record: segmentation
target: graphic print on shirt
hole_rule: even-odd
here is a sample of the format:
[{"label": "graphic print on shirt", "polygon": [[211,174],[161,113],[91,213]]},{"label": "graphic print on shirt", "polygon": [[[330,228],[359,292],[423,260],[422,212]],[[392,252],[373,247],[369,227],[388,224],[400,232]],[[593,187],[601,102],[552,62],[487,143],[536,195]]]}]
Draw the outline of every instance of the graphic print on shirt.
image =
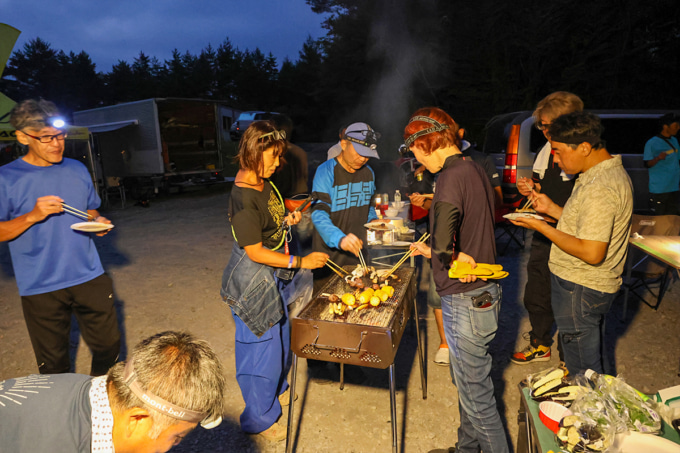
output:
[{"label": "graphic print on shirt", "polygon": [[33,394],[38,394],[40,389],[49,389],[51,384],[49,375],[33,375],[27,377],[17,378],[8,386],[7,380],[0,382],[0,406],[5,407],[12,404],[21,405]]},{"label": "graphic print on shirt", "polygon": [[[283,221],[285,210],[275,190],[271,190],[267,206],[269,212],[272,217],[277,225],[281,225]],[[271,237],[276,241],[280,240],[285,233],[285,230],[280,229]]]},{"label": "graphic print on shirt", "polygon": [[372,194],[371,187],[372,181],[363,181],[365,182],[350,183],[333,187],[333,197],[332,195],[333,204],[331,207],[331,212],[341,211],[353,207],[369,206]]}]

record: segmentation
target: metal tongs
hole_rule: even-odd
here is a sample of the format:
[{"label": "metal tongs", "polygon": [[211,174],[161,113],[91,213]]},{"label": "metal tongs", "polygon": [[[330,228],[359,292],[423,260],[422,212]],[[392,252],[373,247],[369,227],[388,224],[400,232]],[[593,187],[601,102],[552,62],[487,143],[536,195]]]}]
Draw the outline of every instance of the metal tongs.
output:
[{"label": "metal tongs", "polygon": [[[306,198],[304,202],[293,211],[292,213],[298,212],[304,210],[307,205],[315,200],[315,196],[311,195],[310,196]],[[288,219],[284,219],[280,228],[280,230],[284,230],[288,228],[289,228],[289,226],[287,220]]]}]

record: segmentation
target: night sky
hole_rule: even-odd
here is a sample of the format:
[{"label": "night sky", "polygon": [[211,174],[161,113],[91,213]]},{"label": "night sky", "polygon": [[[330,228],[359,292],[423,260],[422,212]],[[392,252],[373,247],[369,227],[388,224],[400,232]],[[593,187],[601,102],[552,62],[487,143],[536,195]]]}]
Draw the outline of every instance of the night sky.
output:
[{"label": "night sky", "polygon": [[147,56],[156,57],[162,63],[170,58],[175,47],[183,54],[188,51],[197,56],[209,43],[215,50],[227,37],[235,48],[242,50],[259,48],[265,55],[272,53],[280,66],[286,56],[292,61],[297,60],[303,44],[309,35],[314,39],[324,35],[325,31],[321,26],[324,17],[314,13],[304,0],[119,0],[115,1],[69,0],[50,2],[43,0],[0,0],[0,21],[22,31],[13,50],[23,50],[24,44],[38,37],[49,43],[53,50],[78,53],[84,51],[89,54],[99,72],[108,72],[120,59],[132,63],[142,50]]}]

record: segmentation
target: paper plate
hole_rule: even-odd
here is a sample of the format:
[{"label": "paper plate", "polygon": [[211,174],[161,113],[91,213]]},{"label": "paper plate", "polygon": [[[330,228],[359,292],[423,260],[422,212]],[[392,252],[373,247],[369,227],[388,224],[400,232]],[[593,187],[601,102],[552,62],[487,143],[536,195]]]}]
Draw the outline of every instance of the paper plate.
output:
[{"label": "paper plate", "polygon": [[513,212],[515,213],[509,213],[504,215],[503,217],[510,220],[515,220],[519,218],[531,218],[540,220],[544,220],[545,219],[541,216],[536,214],[517,212]]},{"label": "paper plate", "polygon": [[115,226],[112,224],[108,224],[96,222],[79,222],[81,223],[72,224],[71,227],[74,230],[85,232],[100,232],[112,229]]}]

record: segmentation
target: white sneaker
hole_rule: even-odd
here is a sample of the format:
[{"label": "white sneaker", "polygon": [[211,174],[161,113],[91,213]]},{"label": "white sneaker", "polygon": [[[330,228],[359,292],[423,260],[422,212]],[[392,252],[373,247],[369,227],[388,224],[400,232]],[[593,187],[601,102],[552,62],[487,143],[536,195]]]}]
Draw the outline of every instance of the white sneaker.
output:
[{"label": "white sneaker", "polygon": [[450,364],[450,360],[449,349],[447,348],[440,347],[436,353],[435,355],[434,362],[439,365],[443,366],[447,366]]}]

